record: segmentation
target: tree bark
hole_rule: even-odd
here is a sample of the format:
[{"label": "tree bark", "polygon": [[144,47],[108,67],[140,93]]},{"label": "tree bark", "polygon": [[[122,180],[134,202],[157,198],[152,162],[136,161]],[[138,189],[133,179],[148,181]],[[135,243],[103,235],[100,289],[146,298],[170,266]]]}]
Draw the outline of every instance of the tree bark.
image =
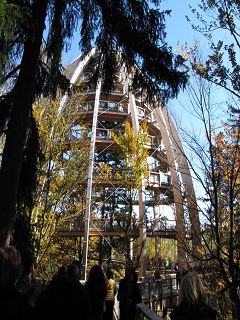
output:
[{"label": "tree bark", "polygon": [[48,0],[34,0],[32,6],[32,20],[35,24],[28,29],[32,31],[28,36],[24,45],[24,49],[18,78],[12,92],[11,114],[8,126],[5,145],[3,153],[0,174],[0,193],[1,197],[0,206],[0,247],[6,246],[9,240],[9,236],[15,213],[18,188],[25,144],[29,127],[29,123],[32,105],[35,97],[35,92],[36,74],[44,29]]}]

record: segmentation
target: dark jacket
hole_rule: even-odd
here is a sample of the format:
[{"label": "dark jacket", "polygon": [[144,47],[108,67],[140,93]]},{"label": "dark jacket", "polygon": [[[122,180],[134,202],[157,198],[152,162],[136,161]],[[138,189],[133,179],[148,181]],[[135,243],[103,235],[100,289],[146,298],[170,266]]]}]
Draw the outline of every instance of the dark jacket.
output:
[{"label": "dark jacket", "polygon": [[90,320],[102,320],[104,314],[105,308],[105,300],[107,293],[107,285],[106,283],[96,282],[92,281],[92,278],[91,281],[87,280],[86,284],[85,282],[85,287],[87,295],[89,300],[90,306],[89,314],[90,318]]},{"label": "dark jacket", "polygon": [[46,288],[41,294],[37,302],[35,310],[35,319],[39,320],[46,319],[59,319],[57,320],[75,319],[78,312],[82,316],[78,319],[85,320],[89,320],[89,306],[84,287],[80,283],[80,282],[69,276],[65,275],[54,279],[50,282]]},{"label": "dark jacket", "polygon": [[135,308],[136,304],[141,303],[142,299],[141,295],[137,281],[133,280],[128,280],[124,279],[120,280],[118,293],[117,298],[119,302],[120,306],[120,320],[134,320],[135,318],[135,312],[136,312]]},{"label": "dark jacket", "polygon": [[190,305],[185,303],[184,303],[174,308],[170,315],[171,320],[216,320],[216,318],[217,312],[209,306],[204,303],[200,302],[202,303]]}]

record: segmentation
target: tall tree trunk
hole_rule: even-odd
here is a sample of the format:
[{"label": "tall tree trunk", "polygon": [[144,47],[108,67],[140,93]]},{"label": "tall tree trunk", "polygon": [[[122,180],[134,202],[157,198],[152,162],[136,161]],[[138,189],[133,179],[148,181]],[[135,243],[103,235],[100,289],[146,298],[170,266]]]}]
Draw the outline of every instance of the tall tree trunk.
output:
[{"label": "tall tree trunk", "polygon": [[29,126],[29,122],[32,105],[35,97],[35,92],[36,74],[43,33],[45,26],[45,22],[48,0],[34,0],[32,6],[32,20],[35,24],[31,27],[32,33],[25,42],[19,75],[12,93],[11,116],[8,125],[5,147],[3,153],[0,174],[0,193],[1,197],[0,206],[0,247],[7,245],[16,207],[16,202],[24,149]]},{"label": "tall tree trunk", "polygon": [[232,303],[232,318],[235,320],[240,320],[240,299],[238,293],[238,289],[235,287],[229,289],[230,297],[230,299]]}]

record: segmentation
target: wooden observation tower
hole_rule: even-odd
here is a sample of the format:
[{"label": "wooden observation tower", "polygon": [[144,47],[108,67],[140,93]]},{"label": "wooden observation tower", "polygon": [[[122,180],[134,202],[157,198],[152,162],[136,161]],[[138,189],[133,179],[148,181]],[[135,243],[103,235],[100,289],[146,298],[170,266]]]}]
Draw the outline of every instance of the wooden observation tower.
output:
[{"label": "wooden observation tower", "polygon": [[[86,190],[86,206],[84,226],[83,267],[84,278],[86,277],[88,246],[88,239],[91,234],[91,214],[100,210],[105,206],[114,195],[114,205],[111,209],[117,214],[124,214],[126,191],[121,182],[114,179],[115,166],[121,166],[120,162],[114,161],[112,155],[117,153],[118,147],[112,137],[112,132],[118,128],[124,130],[126,121],[130,121],[134,132],[138,132],[140,123],[144,121],[147,125],[149,139],[145,146],[148,151],[147,165],[148,169],[148,175],[142,178],[142,183],[136,193],[136,197],[132,201],[133,206],[142,223],[138,236],[143,244],[139,274],[144,275],[146,271],[146,264],[144,258],[146,254],[146,238],[149,233],[145,224],[149,214],[158,222],[161,215],[161,210],[166,207],[172,210],[175,221],[175,232],[171,236],[177,240],[177,253],[179,265],[184,265],[186,261],[186,255],[184,249],[184,243],[186,236],[185,218],[187,214],[191,227],[191,238],[193,248],[199,245],[200,224],[191,175],[178,134],[166,108],[162,104],[157,96],[151,103],[140,90],[131,91],[129,84],[132,76],[127,74],[123,65],[115,78],[114,89],[106,96],[102,91],[102,79],[92,84],[91,79],[96,62],[94,58],[97,52],[93,49],[85,58],[79,57],[68,66],[67,73],[71,83],[81,82],[84,99],[76,105],[76,111],[85,115],[85,119],[91,124],[89,167],[86,181],[84,181]],[[109,178],[101,181],[97,178],[100,168],[99,164],[105,161],[110,169]],[[99,194],[104,190],[105,198],[100,199]],[[164,233],[158,233],[159,237],[170,237]],[[63,97],[63,105],[67,98]],[[105,236],[111,235],[106,231]]]}]

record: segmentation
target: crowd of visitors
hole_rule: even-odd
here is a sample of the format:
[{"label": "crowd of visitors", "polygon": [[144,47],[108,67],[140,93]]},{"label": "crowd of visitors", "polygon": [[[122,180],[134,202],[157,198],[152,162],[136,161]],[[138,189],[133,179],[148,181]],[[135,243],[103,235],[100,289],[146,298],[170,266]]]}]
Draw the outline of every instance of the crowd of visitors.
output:
[{"label": "crowd of visitors", "polygon": [[[41,320],[45,318],[50,319],[70,319],[76,317],[81,320],[113,320],[113,315],[114,303],[116,294],[119,302],[120,312],[120,320],[135,320],[136,305],[142,301],[142,298],[137,281],[138,277],[132,265],[127,265],[124,278],[120,280],[118,291],[112,270],[107,270],[105,275],[100,265],[95,265],[90,269],[87,281],[83,285],[80,281],[80,270],[78,264],[73,262],[66,268],[61,266],[58,272],[48,284],[43,287],[36,277],[38,268],[32,250],[24,250],[21,254],[12,246],[0,249],[0,310],[6,320],[31,319]],[[190,319],[205,320],[216,320],[216,312],[207,303],[207,297],[202,283],[200,278],[196,272],[189,272],[185,275],[181,275],[179,294],[179,302],[178,306],[174,307],[170,315],[170,320],[186,320]],[[159,280],[160,274],[158,268],[155,271],[155,279]]]},{"label": "crowd of visitors", "polygon": [[[83,285],[80,281],[80,271],[79,266],[75,263],[71,263],[66,269],[63,265],[46,286],[42,286],[40,281],[37,280],[37,276],[38,265],[35,261],[34,256],[32,251],[28,249],[20,253],[12,246],[0,249],[0,310],[6,320],[31,319],[68,319],[75,318],[78,312],[78,319],[89,320],[112,320],[115,296],[117,292],[117,286],[111,270],[107,270],[105,275],[100,265],[95,265],[90,269],[87,281]],[[127,268],[125,278],[120,281],[120,287],[118,293],[118,298],[120,302],[121,319],[134,319],[134,314],[135,304],[141,302],[141,297],[137,283],[137,277],[133,268]]]}]

